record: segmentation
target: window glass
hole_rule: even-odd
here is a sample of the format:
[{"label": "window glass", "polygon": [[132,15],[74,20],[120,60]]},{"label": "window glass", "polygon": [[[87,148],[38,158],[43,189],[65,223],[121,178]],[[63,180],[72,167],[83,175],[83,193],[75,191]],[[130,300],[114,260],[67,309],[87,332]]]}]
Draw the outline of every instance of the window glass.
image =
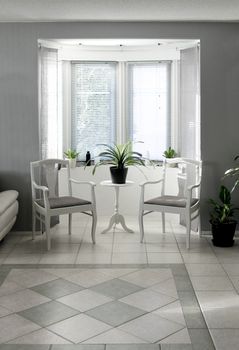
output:
[{"label": "window glass", "polygon": [[142,141],[145,143],[137,145],[137,149],[152,160],[161,160],[164,150],[170,146],[170,140],[171,136],[170,127],[170,107],[171,85],[171,62],[148,62],[142,63],[128,63],[128,109],[129,135],[130,139],[136,141]]}]

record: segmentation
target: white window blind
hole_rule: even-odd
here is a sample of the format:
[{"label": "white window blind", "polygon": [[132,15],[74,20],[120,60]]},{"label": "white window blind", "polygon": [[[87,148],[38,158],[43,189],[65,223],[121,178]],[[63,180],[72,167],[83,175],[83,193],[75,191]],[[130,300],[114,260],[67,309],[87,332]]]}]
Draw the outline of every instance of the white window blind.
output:
[{"label": "white window blind", "polygon": [[85,159],[86,152],[89,151],[93,154],[97,152],[96,145],[100,143],[110,143],[115,142],[116,106],[116,70],[117,64],[113,62],[72,62],[72,78],[71,109],[72,113],[71,128],[71,146],[80,153],[80,159]]},{"label": "white window blind", "polygon": [[41,159],[52,158],[57,158],[61,150],[59,150],[60,145],[59,138],[61,138],[61,127],[58,121],[58,53],[57,49],[50,48],[46,48],[42,46],[39,49],[40,53],[39,68],[39,79],[40,91],[39,106],[40,110],[39,117],[40,141],[40,155]]},{"label": "white window blind", "polygon": [[171,119],[170,105],[171,97],[171,61],[166,61],[164,62],[146,62],[128,63],[128,107],[129,135],[130,139],[136,141],[143,141],[143,144],[137,145],[137,149],[153,160],[161,160],[164,150],[170,145],[171,129],[170,121]]}]

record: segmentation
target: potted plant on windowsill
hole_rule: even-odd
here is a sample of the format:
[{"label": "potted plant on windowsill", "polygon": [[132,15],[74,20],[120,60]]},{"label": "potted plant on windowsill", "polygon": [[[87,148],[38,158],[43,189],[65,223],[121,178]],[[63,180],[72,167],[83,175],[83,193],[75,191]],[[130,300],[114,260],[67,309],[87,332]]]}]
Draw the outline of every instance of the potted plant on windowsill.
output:
[{"label": "potted plant on windowsill", "polygon": [[126,180],[128,170],[128,166],[139,166],[137,165],[145,166],[145,159],[143,158],[141,153],[133,151],[133,144],[131,140],[126,143],[121,145],[117,144],[110,145],[108,144],[102,144],[98,146],[105,146],[104,151],[100,152],[98,156],[101,159],[95,165],[92,172],[94,174],[98,166],[104,165],[111,164],[110,170],[112,181],[112,183],[124,184]]},{"label": "potted plant on windowsill", "polygon": [[[171,159],[176,157],[177,155],[176,151],[170,146],[167,150],[164,151],[163,156],[163,157]],[[173,164],[168,163],[167,165],[170,167],[176,167],[177,164],[173,163]]]},{"label": "potted plant on windowsill", "polygon": [[210,214],[211,218],[210,220],[213,238],[212,241],[215,246],[222,247],[229,247],[233,246],[234,242],[234,236],[236,228],[237,222],[234,218],[234,213],[236,209],[231,203],[231,193],[226,186],[221,185],[219,193],[219,202],[212,199],[209,200],[213,208]]},{"label": "potted plant on windowsill", "polygon": [[69,149],[68,150],[64,152],[64,156],[69,160],[69,164],[71,168],[75,168],[76,166],[76,161],[79,154],[80,153],[75,150]]}]

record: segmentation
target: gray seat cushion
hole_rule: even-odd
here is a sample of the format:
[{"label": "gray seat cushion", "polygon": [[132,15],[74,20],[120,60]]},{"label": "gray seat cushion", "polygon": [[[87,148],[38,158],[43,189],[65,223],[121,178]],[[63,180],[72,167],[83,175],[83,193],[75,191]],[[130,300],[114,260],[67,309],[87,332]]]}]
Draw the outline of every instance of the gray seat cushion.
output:
[{"label": "gray seat cushion", "polygon": [[[186,207],[186,198],[184,197],[174,196],[164,195],[166,196],[162,196],[151,199],[144,202],[146,204],[158,205],[167,206],[182,207]],[[198,200],[199,199],[193,198],[191,204],[192,205],[194,205]]]},{"label": "gray seat cushion", "polygon": [[[53,209],[67,207],[78,206],[91,204],[91,202],[86,200],[70,196],[61,196],[63,197],[49,198],[49,200],[50,208]],[[40,206],[44,207],[44,201],[42,198],[41,200],[37,200],[37,202]]]}]

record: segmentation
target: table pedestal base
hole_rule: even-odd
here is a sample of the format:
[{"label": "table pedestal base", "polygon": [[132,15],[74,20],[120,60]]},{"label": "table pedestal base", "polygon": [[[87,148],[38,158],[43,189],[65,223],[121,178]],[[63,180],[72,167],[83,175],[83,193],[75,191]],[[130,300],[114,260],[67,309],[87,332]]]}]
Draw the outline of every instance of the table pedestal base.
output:
[{"label": "table pedestal base", "polygon": [[115,213],[111,218],[108,226],[103,232],[102,230],[102,234],[104,234],[110,230],[114,224],[121,224],[122,228],[127,232],[130,233],[134,233],[134,231],[128,228],[125,223],[125,219],[124,219],[123,215],[119,214],[120,213]]}]

